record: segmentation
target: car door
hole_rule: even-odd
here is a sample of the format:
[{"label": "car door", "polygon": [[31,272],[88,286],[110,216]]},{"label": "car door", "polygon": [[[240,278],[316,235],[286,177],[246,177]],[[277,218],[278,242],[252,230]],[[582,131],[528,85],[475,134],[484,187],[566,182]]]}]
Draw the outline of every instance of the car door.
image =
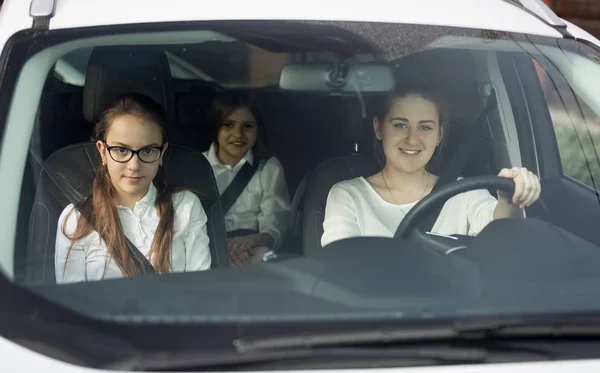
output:
[{"label": "car door", "polygon": [[[546,210],[538,208],[531,215],[549,220],[554,224],[596,244],[600,244],[600,236],[596,233],[600,227],[600,163],[596,144],[600,145],[600,119],[598,115],[598,107],[580,97],[573,83],[579,68],[574,57],[583,46],[590,55],[599,56],[595,50],[572,40],[559,40],[559,48],[550,45],[547,49],[531,44],[525,50],[529,53],[505,53],[499,59],[503,74],[510,87],[510,99],[518,126],[519,140],[523,155],[524,166],[537,171],[541,178],[542,188],[541,204]],[[572,59],[573,65],[565,69],[567,59]],[[591,85],[594,79],[583,83],[580,76],[580,84]],[[595,69],[600,73],[600,65]],[[562,63],[557,63],[558,58]]]}]

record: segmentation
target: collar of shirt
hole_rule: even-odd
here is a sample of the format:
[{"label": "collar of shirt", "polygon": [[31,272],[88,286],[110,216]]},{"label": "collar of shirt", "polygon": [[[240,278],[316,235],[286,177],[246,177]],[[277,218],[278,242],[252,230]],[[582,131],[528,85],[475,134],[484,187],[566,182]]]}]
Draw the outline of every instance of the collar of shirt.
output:
[{"label": "collar of shirt", "polygon": [[[133,212],[139,212],[139,214],[143,214],[147,209],[147,208],[155,205],[157,194],[157,190],[152,181],[145,196],[135,204]],[[124,209],[128,210],[128,208],[124,206],[118,205],[117,207],[120,209]]]},{"label": "collar of shirt", "polygon": [[234,166],[224,164],[218,159],[217,152],[217,147],[215,143],[212,143],[207,153],[207,158],[212,167],[216,167],[214,166],[222,167],[228,170],[237,169],[242,167],[244,163],[248,162],[251,165],[253,165],[254,158],[252,149],[246,152],[243,158]]}]

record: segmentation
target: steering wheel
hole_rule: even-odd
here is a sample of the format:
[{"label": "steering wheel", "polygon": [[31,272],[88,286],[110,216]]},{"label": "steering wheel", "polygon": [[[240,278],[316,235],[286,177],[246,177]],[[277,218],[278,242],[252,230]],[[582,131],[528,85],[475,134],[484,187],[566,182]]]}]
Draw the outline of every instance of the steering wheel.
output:
[{"label": "steering wheel", "polygon": [[501,190],[513,194],[515,186],[514,181],[507,178],[495,176],[478,176],[459,180],[450,184],[443,186],[429,194],[420,201],[408,212],[395,232],[394,239],[405,239],[429,247],[443,254],[448,254],[456,250],[466,248],[471,237],[467,236],[434,234],[430,232],[424,232],[418,227],[428,215],[452,197],[464,192],[481,189],[488,189]]}]

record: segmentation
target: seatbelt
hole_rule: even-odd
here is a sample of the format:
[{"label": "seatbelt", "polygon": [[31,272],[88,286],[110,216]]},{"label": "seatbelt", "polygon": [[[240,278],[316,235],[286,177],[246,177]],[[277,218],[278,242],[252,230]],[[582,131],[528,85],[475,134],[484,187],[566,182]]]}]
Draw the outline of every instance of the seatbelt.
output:
[{"label": "seatbelt", "polygon": [[254,159],[254,165],[252,165],[248,162],[245,163],[221,196],[221,204],[223,215],[227,214],[239,197],[254,175],[258,168],[259,163],[259,159]]},{"label": "seatbelt", "polygon": [[[432,190],[432,193],[438,189],[450,183],[455,181],[460,177],[467,162],[475,146],[481,129],[487,118],[490,111],[497,108],[497,102],[495,90],[491,89],[490,95],[487,99],[486,104],[474,123],[471,131],[461,145],[452,158],[448,166],[441,174],[436,184]],[[435,209],[423,222],[420,226],[423,231],[427,232],[431,231],[443,207],[443,205]]]},{"label": "seatbelt", "polygon": [[[47,164],[43,161],[30,149],[29,152],[42,168],[43,170],[55,184],[67,199],[76,207],[85,201],[85,197],[73,187],[62,177],[60,172],[50,170]],[[134,263],[140,274],[152,274],[156,273],[155,269],[147,259],[131,241],[126,236],[125,238],[129,254],[132,258]]]},{"label": "seatbelt", "polygon": [[288,232],[291,232],[292,237],[294,237],[300,232],[296,232],[296,227],[299,227],[303,207],[301,207],[305,199],[305,193],[308,180],[309,174],[305,175],[296,189],[291,204],[291,209],[293,217],[290,221],[288,228]]}]

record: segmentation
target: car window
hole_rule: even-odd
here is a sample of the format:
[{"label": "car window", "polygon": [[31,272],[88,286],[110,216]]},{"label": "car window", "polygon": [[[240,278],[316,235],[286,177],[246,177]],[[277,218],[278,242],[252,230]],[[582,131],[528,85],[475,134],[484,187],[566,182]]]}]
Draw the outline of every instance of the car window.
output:
[{"label": "car window", "polygon": [[[142,25],[137,33],[65,30],[60,38],[39,34],[34,45],[16,43],[0,87],[12,94],[6,117],[2,151],[11,155],[11,168],[0,170],[6,179],[20,181],[2,186],[11,193],[0,233],[14,233],[16,243],[0,248],[0,265],[9,280],[78,315],[123,333],[152,324],[163,333],[154,349],[169,351],[190,346],[169,345],[170,336],[198,327],[233,327],[235,335],[293,335],[306,327],[319,332],[329,323],[353,328],[362,323],[421,326],[424,320],[445,323],[471,317],[552,316],[599,309],[600,240],[597,187],[600,180],[598,153],[600,101],[597,94],[600,75],[595,49],[570,39],[560,46],[554,38],[450,27],[360,22],[273,22],[208,23],[182,30]],[[512,200],[516,184],[532,201],[522,208]],[[218,334],[213,343],[230,350],[233,338]],[[128,344],[148,346],[147,337],[128,338]]]},{"label": "car window", "polygon": [[[594,189],[600,189],[600,161],[598,150],[600,143],[600,114],[594,110],[582,99],[575,93],[564,77],[557,72],[553,73],[549,72],[541,62],[535,61],[536,69],[538,73],[554,127],[563,170],[565,174],[585,184]],[[596,60],[599,55],[592,55]]]}]

